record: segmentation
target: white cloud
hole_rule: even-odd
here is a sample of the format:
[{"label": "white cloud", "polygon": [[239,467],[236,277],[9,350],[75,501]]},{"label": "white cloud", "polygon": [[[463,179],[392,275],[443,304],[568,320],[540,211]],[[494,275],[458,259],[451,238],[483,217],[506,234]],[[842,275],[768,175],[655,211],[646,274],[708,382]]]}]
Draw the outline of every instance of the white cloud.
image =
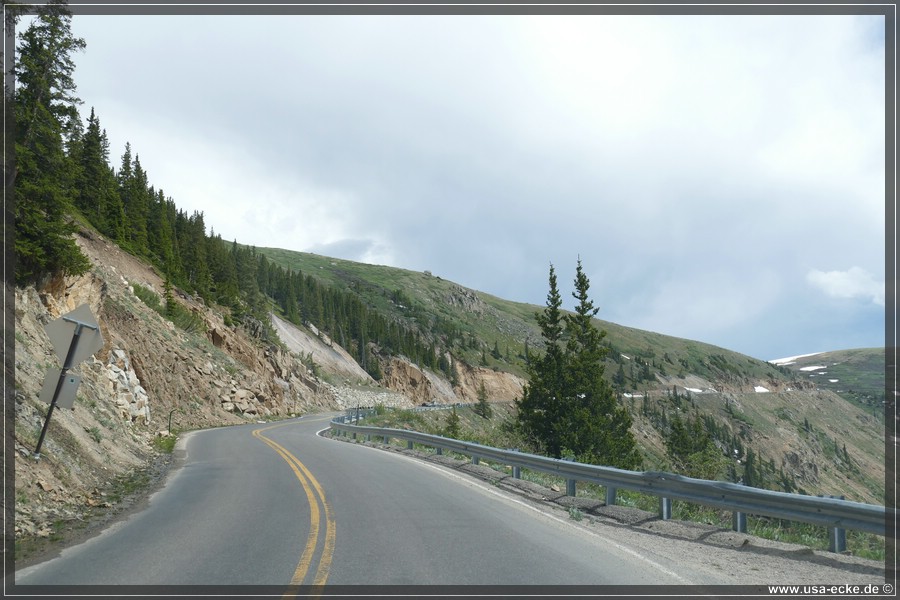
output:
[{"label": "white cloud", "polygon": [[855,266],[845,271],[827,271],[811,270],[807,275],[807,281],[824,292],[827,296],[837,298],[861,298],[868,299],[880,306],[885,306],[885,285],[883,281],[877,281],[868,271]]},{"label": "white cloud", "polygon": [[[110,137],[115,166],[128,138],[151,179],[184,209],[204,211],[207,225],[228,239],[438,273],[449,279],[506,298],[543,304],[548,263],[556,264],[561,286],[569,284],[577,255],[589,269],[602,318],[772,357],[855,343],[883,335],[884,286],[869,275],[883,269],[884,219],[884,19],[876,16],[547,16],[329,16],[284,17],[77,17],[73,24],[88,44],[75,73],[86,113],[93,105]],[[864,307],[828,302],[827,296],[872,299]],[[845,272],[808,271],[815,264],[858,266]]]}]

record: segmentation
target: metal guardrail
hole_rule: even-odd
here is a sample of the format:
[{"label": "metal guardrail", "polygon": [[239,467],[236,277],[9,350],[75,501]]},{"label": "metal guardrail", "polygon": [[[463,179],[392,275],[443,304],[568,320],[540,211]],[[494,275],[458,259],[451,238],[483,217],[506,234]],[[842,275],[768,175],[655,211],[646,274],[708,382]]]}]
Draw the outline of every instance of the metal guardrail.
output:
[{"label": "metal guardrail", "polygon": [[[671,516],[672,499],[733,511],[733,525],[736,531],[746,531],[745,514],[751,514],[813,524],[829,528],[831,551],[844,551],[845,529],[852,529],[885,536],[887,511],[883,506],[866,504],[834,498],[809,496],[761,489],[726,482],[702,480],[664,472],[640,472],[580,463],[491,447],[413,431],[374,427],[352,424],[353,417],[346,415],[332,419],[331,429],[343,435],[381,437],[388,444],[390,439],[406,440],[409,448],[415,443],[435,448],[439,454],[446,450],[470,456],[475,465],[482,459],[513,466],[513,477],[519,477],[521,468],[563,477],[568,481],[567,493],[574,497],[576,481],[592,482],[606,487],[606,505],[615,504],[617,489],[626,489],[660,497],[660,516],[667,519]],[[896,509],[890,513],[896,523]]]}]

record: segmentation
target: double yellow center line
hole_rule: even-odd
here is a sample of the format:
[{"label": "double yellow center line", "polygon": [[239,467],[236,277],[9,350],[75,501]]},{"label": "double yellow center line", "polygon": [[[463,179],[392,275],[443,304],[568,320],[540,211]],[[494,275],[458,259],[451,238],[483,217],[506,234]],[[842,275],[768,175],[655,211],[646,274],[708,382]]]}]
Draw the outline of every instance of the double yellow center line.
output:
[{"label": "double yellow center line", "polygon": [[[334,552],[335,538],[335,523],[330,506],[319,483],[305,465],[285,448],[263,434],[263,432],[297,423],[284,423],[259,429],[253,431],[253,435],[267,444],[281,456],[288,464],[301,484],[306,494],[310,509],[310,527],[307,542],[291,581],[290,586],[302,586],[310,569],[318,544],[323,511],[325,528],[324,544],[312,582],[312,586],[324,586],[327,580]],[[320,513],[320,502],[322,509]]]}]

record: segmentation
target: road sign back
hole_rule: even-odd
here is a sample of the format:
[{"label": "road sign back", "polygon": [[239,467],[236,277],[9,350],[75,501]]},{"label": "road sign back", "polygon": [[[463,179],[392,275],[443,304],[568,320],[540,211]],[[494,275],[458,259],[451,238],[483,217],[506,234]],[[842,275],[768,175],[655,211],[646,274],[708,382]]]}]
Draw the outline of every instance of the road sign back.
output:
[{"label": "road sign back", "polygon": [[[73,367],[92,355],[103,347],[103,339],[96,319],[87,304],[83,304],[71,312],[56,319],[47,324],[45,328],[63,367]],[[73,355],[71,365],[65,365],[67,354],[78,323],[82,325],[78,344]]]},{"label": "road sign back", "polygon": [[[57,406],[73,409],[77,393],[81,380],[79,376],[68,373],[65,376],[56,401]],[[61,375],[61,369],[57,368],[51,368],[46,375],[39,399],[44,402],[50,405]]]}]

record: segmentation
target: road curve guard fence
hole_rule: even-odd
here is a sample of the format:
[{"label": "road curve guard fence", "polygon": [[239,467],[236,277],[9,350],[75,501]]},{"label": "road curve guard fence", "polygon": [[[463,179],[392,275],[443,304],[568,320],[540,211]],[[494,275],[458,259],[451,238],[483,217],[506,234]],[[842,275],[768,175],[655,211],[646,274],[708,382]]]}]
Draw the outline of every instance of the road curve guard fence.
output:
[{"label": "road curve guard fence", "polygon": [[829,549],[834,552],[846,551],[846,529],[857,530],[884,536],[886,531],[886,517],[891,516],[896,523],[896,509],[888,515],[885,507],[827,497],[810,496],[760,489],[733,483],[696,479],[664,472],[640,472],[580,463],[480,445],[475,443],[412,431],[359,425],[351,415],[341,415],[331,421],[331,430],[339,435],[356,437],[362,434],[367,441],[380,437],[386,444],[392,439],[406,441],[410,449],[414,443],[434,448],[439,455],[446,450],[469,456],[474,464],[486,460],[512,466],[514,477],[519,478],[521,468],[563,477],[567,480],[567,494],[574,497],[576,481],[596,483],[606,488],[606,505],[615,505],[617,490],[622,489],[653,495],[660,499],[659,516],[664,519],[671,518],[671,501],[676,500],[732,511],[734,531],[746,532],[746,515],[750,514],[825,526],[829,532]]}]

